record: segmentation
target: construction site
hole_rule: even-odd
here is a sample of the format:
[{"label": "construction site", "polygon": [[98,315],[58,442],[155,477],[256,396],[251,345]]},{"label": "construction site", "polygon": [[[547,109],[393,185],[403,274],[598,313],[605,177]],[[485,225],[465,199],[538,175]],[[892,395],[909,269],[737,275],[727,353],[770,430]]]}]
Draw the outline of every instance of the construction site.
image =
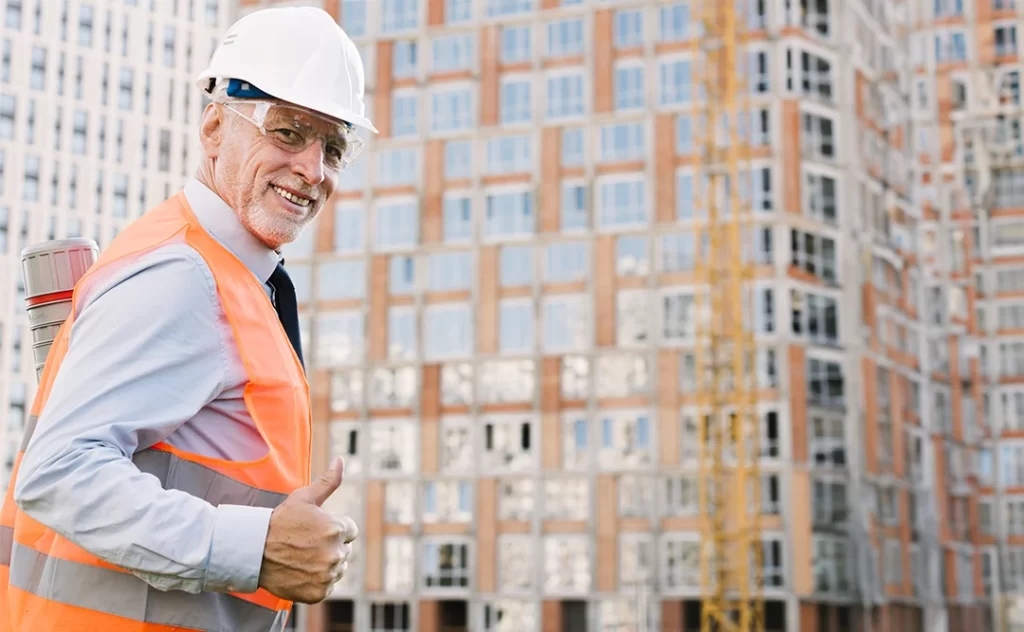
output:
[{"label": "construction site", "polygon": [[[296,607],[288,630],[314,632],[1024,632],[1024,144],[1019,26],[1024,4],[1001,0],[317,0],[356,42],[366,70],[369,113],[379,130],[314,225],[284,251],[299,297],[306,371],[313,396],[314,473],[339,454],[346,459],[345,482],[325,507],[354,519],[360,531],[349,573],[325,603]],[[12,289],[0,301],[0,395],[10,402],[0,435],[6,486],[36,384],[26,323],[19,251],[47,239],[89,236],[102,247],[131,220],[182,186],[199,154],[194,128],[204,103],[190,84],[232,19],[275,2],[246,0],[5,0],[0,79],[0,281]]]}]

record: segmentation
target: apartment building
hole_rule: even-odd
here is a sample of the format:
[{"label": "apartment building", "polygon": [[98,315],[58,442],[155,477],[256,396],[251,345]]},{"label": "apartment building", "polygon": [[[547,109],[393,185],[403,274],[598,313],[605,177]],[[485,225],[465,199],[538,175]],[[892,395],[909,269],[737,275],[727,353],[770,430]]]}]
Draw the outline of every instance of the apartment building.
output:
[{"label": "apartment building", "polygon": [[0,398],[8,402],[0,433],[0,487],[5,490],[24,424],[26,407],[30,407],[36,387],[32,343],[25,314],[20,255],[22,247],[49,239],[79,236],[91,237],[104,247],[127,223],[177,190],[194,171],[200,151],[195,130],[204,103],[191,82],[210,56],[233,11],[231,6],[217,0],[2,0],[0,31],[0,287],[8,289],[0,294],[0,359],[4,366],[0,386]]},{"label": "apartment building", "polygon": [[[362,528],[357,562],[328,604],[300,610],[298,627],[313,631],[699,630],[700,571],[696,463],[701,412],[694,396],[695,268],[704,210],[696,206],[700,120],[695,117],[698,2],[673,0],[323,0],[358,44],[367,68],[370,110],[381,133],[343,182],[332,206],[286,255],[302,296],[320,466],[339,453],[350,463],[344,491],[331,499],[331,509],[354,516]],[[946,31],[927,19],[932,3],[878,0],[750,0],[745,78],[751,103],[740,134],[753,153],[739,191],[757,216],[742,254],[759,266],[750,294],[751,326],[757,334],[762,452],[766,614],[769,630],[989,630],[991,611],[985,593],[993,562],[978,531],[979,492],[994,467],[983,449],[986,345],[977,344],[972,275],[983,264],[967,250],[957,259],[944,244],[971,244],[971,212],[950,203],[953,131],[920,132],[924,110],[911,88],[942,74],[944,61],[916,57],[915,43]],[[242,1],[243,12],[272,2]]]},{"label": "apartment building", "polygon": [[982,396],[982,424],[976,424],[975,410],[963,411],[964,440],[981,439],[975,467],[980,493],[976,517],[978,532],[975,539],[982,562],[980,577],[985,596],[992,601],[1000,630],[1021,630],[1024,622],[1013,610],[1024,587],[1024,455],[1021,378],[1024,374],[1020,292],[1024,289],[1023,240],[1018,234],[1024,217],[1024,200],[1019,183],[1024,177],[1024,145],[1021,134],[1021,61],[1017,35],[1021,9],[1014,0],[939,1],[919,15],[913,42],[914,87],[913,112],[918,133],[919,161],[933,184],[922,190],[936,204],[940,221],[921,255],[948,260],[947,269],[957,288],[949,316],[967,324],[972,352],[977,357]]}]

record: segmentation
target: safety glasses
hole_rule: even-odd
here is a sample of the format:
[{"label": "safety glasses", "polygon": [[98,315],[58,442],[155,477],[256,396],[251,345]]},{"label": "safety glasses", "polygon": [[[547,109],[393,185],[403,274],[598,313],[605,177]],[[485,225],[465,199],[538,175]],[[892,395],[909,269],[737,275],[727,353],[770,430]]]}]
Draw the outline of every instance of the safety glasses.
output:
[{"label": "safety glasses", "polygon": [[[225,108],[253,124],[258,130],[276,146],[292,153],[301,153],[315,142],[320,141],[325,165],[330,170],[339,171],[349,168],[361,152],[365,144],[352,127],[293,106],[264,101],[247,100],[221,102]],[[235,106],[256,106],[250,116]]]}]

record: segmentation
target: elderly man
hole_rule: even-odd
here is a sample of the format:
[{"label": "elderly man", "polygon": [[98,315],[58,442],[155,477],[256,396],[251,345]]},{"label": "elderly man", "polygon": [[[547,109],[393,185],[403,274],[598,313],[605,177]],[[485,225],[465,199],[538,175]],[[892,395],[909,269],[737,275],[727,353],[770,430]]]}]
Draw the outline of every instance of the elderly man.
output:
[{"label": "elderly man", "polygon": [[0,515],[0,632],[190,630],[261,632],[283,629],[293,602],[313,603],[324,599],[343,574],[357,530],[351,519],[336,520],[319,507],[341,485],[344,465],[339,461],[310,484],[310,400],[302,362],[295,293],[278,253],[282,245],[294,240],[330,199],[341,171],[355,159],[362,145],[355,129],[377,132],[364,114],[364,68],[353,43],[326,12],[311,8],[272,8],[244,16],[227,33],[197,84],[212,99],[201,119],[202,164],[184,189],[141,217],[117,237],[75,288],[72,311],[51,348],[11,485]]}]

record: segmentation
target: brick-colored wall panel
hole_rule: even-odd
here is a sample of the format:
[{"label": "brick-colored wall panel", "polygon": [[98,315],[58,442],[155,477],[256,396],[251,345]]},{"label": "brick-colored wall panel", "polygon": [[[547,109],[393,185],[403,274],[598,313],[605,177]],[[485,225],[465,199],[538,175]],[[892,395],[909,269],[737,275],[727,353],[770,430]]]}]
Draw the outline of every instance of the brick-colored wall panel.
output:
[{"label": "brick-colored wall panel", "polygon": [[679,353],[672,349],[661,349],[658,353],[657,363],[658,405],[658,438],[660,463],[664,466],[674,466],[680,463],[679,378]]},{"label": "brick-colored wall panel", "polygon": [[493,592],[496,588],[496,570],[497,550],[496,546],[497,530],[497,485],[495,480],[484,478],[477,481],[476,513],[477,537],[477,591],[484,593]]},{"label": "brick-colored wall panel", "polygon": [[495,25],[489,25],[482,29],[479,37],[481,58],[480,63],[480,126],[492,126],[497,124],[498,120],[499,94],[499,43],[498,39],[499,27]]},{"label": "brick-colored wall panel", "polygon": [[797,463],[803,463],[807,461],[808,455],[807,385],[806,380],[806,356],[803,348],[792,344],[789,348],[789,360],[788,364],[790,379],[790,421],[793,445],[792,444],[793,460]]},{"label": "brick-colored wall panel", "polygon": [[783,199],[786,212],[800,213],[802,209],[801,184],[800,114],[799,101],[793,100],[784,100],[782,106],[782,136],[784,140],[782,149]]},{"label": "brick-colored wall panel", "polygon": [[596,345],[601,346],[613,346],[616,341],[616,322],[615,295],[616,291],[615,274],[616,267],[615,254],[615,239],[613,235],[599,235],[596,240],[594,247],[594,320],[596,327]]},{"label": "brick-colored wall panel", "polygon": [[793,471],[791,478],[791,499],[804,499],[804,502],[791,502],[791,515],[789,536],[793,551],[792,556],[792,576],[793,586],[798,596],[809,596],[813,594],[814,588],[812,568],[812,540],[810,506],[808,500],[812,498],[812,492],[809,474],[805,471]]},{"label": "brick-colored wall panel", "polygon": [[594,15],[593,62],[594,75],[593,82],[594,113],[604,113],[612,111],[614,94],[613,87],[613,65],[614,61],[613,46],[613,18],[611,9],[598,10]]},{"label": "brick-colored wall panel", "polygon": [[676,182],[675,165],[676,115],[669,113],[661,113],[656,116],[655,121],[655,199],[656,203],[655,212],[655,218],[657,222],[674,222],[676,218]]},{"label": "brick-colored wall panel", "polygon": [[862,375],[865,398],[865,412],[863,422],[863,435],[860,439],[863,443],[865,454],[865,462],[868,473],[878,473],[879,469],[877,449],[879,438],[877,419],[878,396],[875,363],[869,358],[864,358],[862,362]]},{"label": "brick-colored wall panel", "polygon": [[543,233],[554,233],[560,231],[561,181],[561,127],[545,127],[542,132],[541,145],[541,180],[539,196],[539,230]]},{"label": "brick-colored wall panel", "polygon": [[389,269],[390,257],[386,255],[373,255],[370,264],[370,311],[371,317],[368,318],[368,329],[369,335],[368,356],[373,361],[384,361],[387,356],[388,322],[387,318],[389,279]]},{"label": "brick-colored wall panel", "polygon": [[498,348],[498,280],[499,252],[497,246],[486,246],[479,249],[479,289],[477,317],[478,348],[481,353],[496,353]]},{"label": "brick-colored wall panel", "polygon": [[618,493],[616,476],[608,474],[598,475],[597,487],[596,552],[596,589],[601,592],[615,592],[617,587],[617,580],[618,526],[617,521]]},{"label": "brick-colored wall panel", "polygon": [[422,472],[426,474],[439,472],[440,437],[440,365],[432,364],[424,366],[422,371],[421,408],[420,414],[421,468]]},{"label": "brick-colored wall panel", "polygon": [[383,481],[369,481],[366,485],[366,515],[360,538],[366,559],[364,580],[366,592],[379,592],[383,590],[383,559],[384,487]]},{"label": "brick-colored wall panel", "polygon": [[561,603],[556,600],[546,600],[542,602],[541,623],[541,628],[542,632],[562,632],[562,614]]},{"label": "brick-colored wall panel", "polygon": [[377,43],[376,67],[376,79],[373,98],[374,112],[374,124],[378,131],[378,138],[382,139],[390,137],[391,110],[392,106],[391,97],[393,79],[392,75],[393,59],[393,41],[384,40]]},{"label": "brick-colored wall panel", "polygon": [[440,632],[440,605],[438,601],[434,600],[419,600],[418,623],[418,632]]},{"label": "brick-colored wall panel", "polygon": [[443,25],[446,19],[445,12],[445,0],[428,0],[427,21],[429,26],[436,26]]},{"label": "brick-colored wall panel", "polygon": [[438,243],[442,241],[443,235],[443,194],[445,186],[444,177],[444,167],[445,143],[441,140],[432,140],[427,142],[424,152],[424,180],[423,201],[421,206],[422,218],[421,225],[422,239],[423,243]]}]

